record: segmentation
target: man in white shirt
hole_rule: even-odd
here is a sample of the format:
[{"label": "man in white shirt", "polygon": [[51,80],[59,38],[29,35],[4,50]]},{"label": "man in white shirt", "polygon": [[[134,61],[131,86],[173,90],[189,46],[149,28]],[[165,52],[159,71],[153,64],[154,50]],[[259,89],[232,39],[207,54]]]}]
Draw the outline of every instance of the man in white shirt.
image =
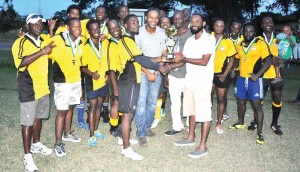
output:
[{"label": "man in white shirt", "polygon": [[186,68],[187,72],[185,78],[184,92],[183,105],[183,115],[189,117],[189,131],[188,138],[185,138],[173,144],[177,146],[191,146],[195,145],[195,134],[196,122],[201,122],[201,141],[199,146],[193,151],[188,154],[189,157],[194,158],[199,158],[207,154],[207,150],[206,143],[208,136],[210,128],[210,123],[212,119],[211,110],[211,99],[210,90],[211,90],[214,72],[215,40],[214,36],[209,34],[203,29],[206,23],[203,18],[200,14],[194,14],[191,19],[190,28],[193,36],[188,39],[185,44],[184,48],[183,53],[177,53],[176,57],[173,61],[177,63],[184,62],[186,63]]}]

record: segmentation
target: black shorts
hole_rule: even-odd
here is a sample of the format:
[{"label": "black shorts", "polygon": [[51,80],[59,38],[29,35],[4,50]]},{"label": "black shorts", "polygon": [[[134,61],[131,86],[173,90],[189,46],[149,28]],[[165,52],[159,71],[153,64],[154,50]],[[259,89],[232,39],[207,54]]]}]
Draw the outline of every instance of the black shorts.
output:
[{"label": "black shorts", "polygon": [[266,79],[264,78],[263,82],[264,88],[265,93],[267,91],[269,87],[271,87],[271,91],[282,91],[284,84],[285,78],[282,78],[282,81],[280,81],[276,83],[275,82],[274,84],[270,82],[274,79]]},{"label": "black shorts", "polygon": [[160,87],[159,94],[167,93],[168,92],[168,88],[164,87],[164,84],[165,76],[162,75],[162,81]]},{"label": "black shorts", "polygon": [[119,96],[118,100],[119,100],[118,108],[119,112],[122,112],[126,114],[129,113],[134,114],[136,109],[137,103],[139,96],[140,87],[140,83],[137,83],[126,80],[118,80],[118,86]]},{"label": "black shorts", "polygon": [[227,75],[224,81],[225,82],[221,82],[219,79],[218,75],[223,74],[221,73],[214,73],[214,77],[213,82],[214,83],[216,87],[221,88],[229,88],[231,83],[230,77],[229,74]]}]

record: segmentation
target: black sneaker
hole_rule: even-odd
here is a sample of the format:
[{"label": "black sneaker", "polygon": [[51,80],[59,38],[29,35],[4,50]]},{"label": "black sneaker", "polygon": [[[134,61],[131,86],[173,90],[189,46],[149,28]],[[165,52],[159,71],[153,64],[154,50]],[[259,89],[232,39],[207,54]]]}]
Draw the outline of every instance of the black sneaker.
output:
[{"label": "black sneaker", "polygon": [[265,143],[265,142],[264,138],[262,134],[258,134],[256,138],[256,143],[261,145]]},{"label": "black sneaker", "polygon": [[103,119],[104,124],[105,123],[109,123],[110,120],[109,115],[109,110],[107,109],[108,110],[103,110],[101,115]]},{"label": "black sneaker", "polygon": [[277,124],[274,124],[270,126],[272,130],[273,130],[275,134],[280,135],[284,134],[283,133],[281,129],[281,126]]},{"label": "black sneaker", "polygon": [[255,121],[251,121],[250,125],[248,126],[248,130],[255,130],[257,127],[257,125]]},{"label": "black sneaker", "polygon": [[121,136],[121,134],[119,126],[111,126],[110,130],[110,134],[115,137],[117,137]]},{"label": "black sneaker", "polygon": [[60,157],[66,156],[66,154],[64,148],[64,143],[60,142],[58,142],[54,145],[54,149],[55,151],[57,156]]},{"label": "black sneaker", "polygon": [[176,131],[173,129],[170,130],[164,133],[166,134],[163,135],[168,136],[172,136],[176,134],[181,132],[183,130],[177,131]]}]

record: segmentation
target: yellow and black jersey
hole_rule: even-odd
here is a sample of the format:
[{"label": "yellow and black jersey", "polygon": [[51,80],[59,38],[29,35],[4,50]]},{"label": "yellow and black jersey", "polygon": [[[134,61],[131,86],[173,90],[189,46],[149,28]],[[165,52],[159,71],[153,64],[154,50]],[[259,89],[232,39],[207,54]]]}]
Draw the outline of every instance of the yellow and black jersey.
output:
[{"label": "yellow and black jersey", "polygon": [[104,41],[107,42],[107,58],[106,56],[108,63],[108,68],[109,72],[111,70],[115,72],[119,72],[122,71],[122,66],[121,61],[118,50],[118,41],[114,39],[109,39]]},{"label": "yellow and black jersey", "polygon": [[19,67],[22,61],[25,57],[33,54],[39,51],[50,42],[45,41],[50,39],[44,36],[48,35],[43,35],[39,37],[39,41],[34,41],[27,35],[17,39],[14,43],[12,47],[12,52],[14,60],[15,66],[18,70],[17,75],[18,73],[18,83],[19,101],[23,103],[32,101],[37,100],[42,97],[50,93],[48,83],[48,56],[44,55],[40,57],[29,65],[21,68]]},{"label": "yellow and black jersey", "polygon": [[49,58],[53,59],[52,63],[53,69],[53,81],[56,83],[73,83],[81,81],[80,70],[81,62],[81,58],[83,51],[83,44],[79,37],[77,41],[78,45],[72,48],[71,44],[68,37],[68,32],[63,32],[58,35],[56,35],[50,40],[53,40],[56,47],[53,49],[51,54],[49,54]]},{"label": "yellow and black jersey", "polygon": [[240,35],[236,38],[238,39],[233,39],[230,35],[230,40],[233,42],[235,47],[239,44],[244,40],[244,38],[242,34],[238,34]]},{"label": "yellow and black jersey", "polygon": [[141,65],[138,63],[134,61],[134,57],[137,56],[142,55],[142,50],[138,47],[133,39],[127,36],[123,36],[119,41],[118,46],[118,50],[121,62],[121,68],[120,75],[119,79],[126,79],[134,81],[132,82],[140,83],[141,79]]},{"label": "yellow and black jersey", "polygon": [[[87,38],[91,37],[90,36],[87,29],[86,30],[86,25],[89,20],[90,19],[83,19],[85,20],[80,20],[81,26],[81,30],[82,30],[81,32],[81,36],[87,39]],[[61,33],[62,32],[64,32],[68,30],[67,27],[67,25],[63,26],[58,27],[55,33],[55,35],[57,35]],[[84,40],[83,40],[84,42],[86,41]]]},{"label": "yellow and black jersey", "polygon": [[250,77],[252,73],[256,73],[261,69],[263,61],[265,58],[271,55],[271,53],[268,46],[265,41],[259,38],[254,38],[254,40],[250,43],[248,47],[244,47],[244,42],[242,42],[236,46],[237,53],[238,53],[235,57],[235,58],[239,59],[239,64],[240,76],[245,78],[249,78]]},{"label": "yellow and black jersey", "polygon": [[[278,57],[279,54],[278,49],[278,44],[276,44],[277,39],[274,34],[270,41],[266,40],[267,39],[263,36],[259,36],[258,38],[264,40],[267,44],[271,52],[272,56],[277,57]],[[276,75],[275,68],[272,64],[269,69],[265,72],[263,78],[272,79],[272,78],[276,78]]]},{"label": "yellow and black jersey", "polygon": [[107,56],[107,41],[100,42],[100,46],[96,47],[94,45],[91,40],[92,39],[88,39],[84,46],[82,57],[82,66],[84,66],[88,68],[91,72],[95,72],[97,71],[100,76],[98,80],[94,80],[90,75],[85,75],[85,81],[86,91],[93,91],[98,89],[102,87],[106,84],[107,77],[106,76],[106,72],[108,71]]},{"label": "yellow and black jersey", "polygon": [[220,73],[225,71],[228,64],[229,60],[228,58],[233,56],[237,53],[235,47],[233,43],[230,39],[223,39],[222,36],[218,42],[217,40],[215,52],[214,67],[214,73]]}]

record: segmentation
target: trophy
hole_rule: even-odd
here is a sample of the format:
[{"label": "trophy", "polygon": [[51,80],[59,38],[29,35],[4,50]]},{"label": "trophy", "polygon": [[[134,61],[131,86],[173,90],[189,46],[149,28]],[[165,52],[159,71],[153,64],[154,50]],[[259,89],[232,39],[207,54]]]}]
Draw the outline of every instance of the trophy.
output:
[{"label": "trophy", "polygon": [[180,51],[179,46],[179,39],[174,37],[174,36],[177,32],[176,28],[172,27],[167,29],[166,28],[166,33],[168,37],[166,41],[166,45],[168,52],[167,56],[167,60],[172,60],[174,57],[174,52],[178,52]]}]

